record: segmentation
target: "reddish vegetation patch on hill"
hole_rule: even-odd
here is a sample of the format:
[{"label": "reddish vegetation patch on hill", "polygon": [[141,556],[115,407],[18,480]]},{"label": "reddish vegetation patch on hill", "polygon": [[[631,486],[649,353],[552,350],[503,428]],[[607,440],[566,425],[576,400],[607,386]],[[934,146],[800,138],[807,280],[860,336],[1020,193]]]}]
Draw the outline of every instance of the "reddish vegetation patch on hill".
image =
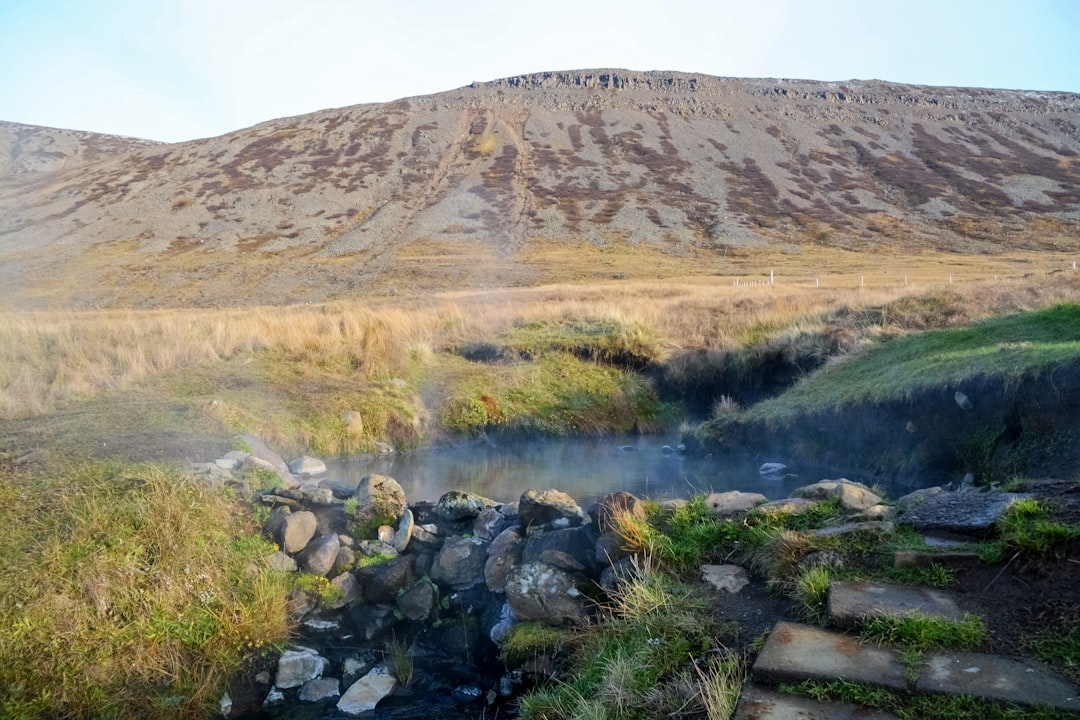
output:
[{"label": "reddish vegetation patch on hill", "polygon": [[[1076,249],[1080,216],[1080,97],[1073,94],[911,86],[872,81],[739,80],[675,73],[599,70],[527,75],[385,104],[356,106],[277,120],[217,138],[168,145],[0,123],[0,157],[14,158],[0,167],[0,262],[8,305],[32,306],[57,291],[26,292],[34,277],[72,276],[97,290],[83,295],[68,289],[62,303],[134,304],[130,284],[148,280],[155,294],[145,305],[231,303],[239,287],[249,302],[286,302],[356,294],[393,272],[399,250],[415,240],[486,242],[495,256],[511,256],[538,239],[665,247],[674,252],[728,253],[763,245],[828,245],[850,249],[982,251]],[[168,288],[195,268],[200,291],[182,298]],[[126,243],[122,263],[94,257],[115,243]],[[322,289],[297,295],[295,259],[306,260],[302,284]],[[239,263],[250,271],[215,278],[223,265]]]}]

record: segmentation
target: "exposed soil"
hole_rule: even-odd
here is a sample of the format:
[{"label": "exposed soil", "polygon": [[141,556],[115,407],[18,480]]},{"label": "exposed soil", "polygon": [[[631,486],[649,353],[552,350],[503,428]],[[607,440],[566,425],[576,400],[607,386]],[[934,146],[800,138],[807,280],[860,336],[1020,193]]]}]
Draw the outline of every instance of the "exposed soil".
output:
[{"label": "exposed soil", "polygon": [[[948,592],[952,593],[961,609],[982,618],[987,626],[988,640],[975,651],[1010,656],[1038,657],[1031,646],[1033,640],[1043,637],[1058,637],[1080,626],[1080,544],[1080,540],[1072,542],[1059,557],[1037,558],[1021,555],[1007,556],[1002,563],[957,569]],[[734,621],[742,627],[737,642],[745,650],[752,641],[780,620],[803,622],[795,605],[785,597],[768,589],[764,580],[757,578],[736,595],[721,591],[711,592],[715,619],[721,623]],[[1069,524],[1080,524],[1080,480],[1043,479],[1028,481],[1020,491],[1033,493],[1052,507],[1051,520]],[[1080,684],[1080,667],[1057,661],[1047,663],[1056,671]]]}]

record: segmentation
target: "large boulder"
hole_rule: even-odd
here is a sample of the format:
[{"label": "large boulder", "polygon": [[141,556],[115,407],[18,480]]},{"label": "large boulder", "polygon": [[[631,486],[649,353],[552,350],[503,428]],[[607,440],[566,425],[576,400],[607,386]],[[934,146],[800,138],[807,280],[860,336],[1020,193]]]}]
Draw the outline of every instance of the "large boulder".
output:
[{"label": "large boulder", "polygon": [[286,553],[297,553],[303,550],[314,536],[317,528],[317,519],[314,513],[305,510],[282,515],[279,536],[280,545]]},{"label": "large boulder", "polygon": [[399,591],[415,582],[414,566],[415,560],[414,555],[402,555],[387,561],[361,568],[358,572],[363,595],[369,602],[386,605],[394,603]]},{"label": "large boulder", "polygon": [[445,542],[435,557],[430,572],[431,578],[442,585],[458,590],[466,589],[478,584],[484,579],[484,567],[487,556],[486,549],[481,541],[472,538],[450,537]]},{"label": "large boulder", "polygon": [[328,533],[312,540],[298,556],[297,559],[302,570],[313,575],[324,576],[330,574],[333,569],[340,550],[340,543],[336,533]]},{"label": "large boulder", "polygon": [[573,498],[561,491],[552,489],[541,493],[534,489],[529,489],[521,496],[518,507],[519,524],[524,528],[549,526],[558,527],[566,527],[583,524],[584,514]]},{"label": "large boulder", "polygon": [[472,493],[453,490],[446,493],[438,500],[433,510],[436,515],[445,520],[453,522],[470,518],[474,518],[482,511],[497,504],[492,500]]},{"label": "large boulder", "polygon": [[551,625],[559,625],[578,622],[584,619],[584,598],[577,588],[574,576],[544,563],[534,562],[516,566],[510,572],[505,588],[507,601],[515,615],[522,620],[532,620]]},{"label": "large boulder", "polygon": [[422,577],[399,594],[396,599],[397,608],[406,619],[413,621],[423,621],[427,620],[440,601],[437,587],[426,577]]},{"label": "large boulder", "polygon": [[828,500],[837,497],[847,510],[863,511],[882,502],[882,498],[863,484],[843,479],[826,480],[796,489],[792,494],[796,497],[812,500]]},{"label": "large boulder", "polygon": [[322,475],[327,473],[327,467],[322,460],[311,456],[304,455],[296,458],[288,464],[288,468],[293,475],[304,476],[309,476]]},{"label": "large boulder", "polygon": [[392,693],[396,685],[396,681],[385,667],[377,667],[351,685],[341,697],[337,704],[338,710],[349,715],[360,715],[375,709],[380,701]]},{"label": "large boulder", "polygon": [[394,525],[407,508],[406,496],[402,488],[392,477],[376,474],[363,477],[358,485],[353,496],[358,503],[353,518],[353,534],[358,537],[371,537],[380,525]]}]

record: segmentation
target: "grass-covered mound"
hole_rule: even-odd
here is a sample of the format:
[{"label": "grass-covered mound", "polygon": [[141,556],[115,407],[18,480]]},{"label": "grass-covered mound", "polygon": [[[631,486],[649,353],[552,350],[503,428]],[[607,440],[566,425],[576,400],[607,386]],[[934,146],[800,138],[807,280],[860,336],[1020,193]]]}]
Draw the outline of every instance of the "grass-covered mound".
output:
[{"label": "grass-covered mound", "polygon": [[287,578],[264,567],[264,558],[272,550],[245,513],[229,497],[173,470],[155,466],[85,464],[35,476],[0,469],[0,563],[5,575],[0,592],[0,718],[205,718],[220,700],[228,682],[257,655],[285,641]]},{"label": "grass-covered mound", "polygon": [[1080,397],[1080,303],[1064,303],[1049,308],[986,320],[966,327],[881,338],[860,351],[835,359],[779,395],[738,411],[730,408],[699,428],[698,437],[706,446],[779,452],[847,467],[870,467],[888,474],[909,474],[929,470],[972,473],[983,480],[999,480],[1031,469],[1071,444],[1063,433]]}]

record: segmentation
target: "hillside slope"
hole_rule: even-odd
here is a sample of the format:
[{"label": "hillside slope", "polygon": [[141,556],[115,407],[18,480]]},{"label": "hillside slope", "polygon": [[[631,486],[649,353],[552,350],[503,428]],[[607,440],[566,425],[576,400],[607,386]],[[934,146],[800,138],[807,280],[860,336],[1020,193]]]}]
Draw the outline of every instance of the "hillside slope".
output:
[{"label": "hillside slope", "polygon": [[[464,252],[460,265],[474,264],[476,251],[502,260],[506,275],[461,281],[497,285],[529,283],[528,263],[513,261],[539,242],[625,244],[673,253],[713,255],[801,245],[990,253],[1006,250],[1072,250],[1080,246],[1080,95],[911,86],[872,81],[737,80],[670,72],[597,70],[527,75],[385,104],[355,106],[269,122],[217,138],[167,145],[0,123],[0,307],[224,305],[310,301],[383,291],[407,254],[419,265]],[[424,284],[422,271],[409,282]]]}]

